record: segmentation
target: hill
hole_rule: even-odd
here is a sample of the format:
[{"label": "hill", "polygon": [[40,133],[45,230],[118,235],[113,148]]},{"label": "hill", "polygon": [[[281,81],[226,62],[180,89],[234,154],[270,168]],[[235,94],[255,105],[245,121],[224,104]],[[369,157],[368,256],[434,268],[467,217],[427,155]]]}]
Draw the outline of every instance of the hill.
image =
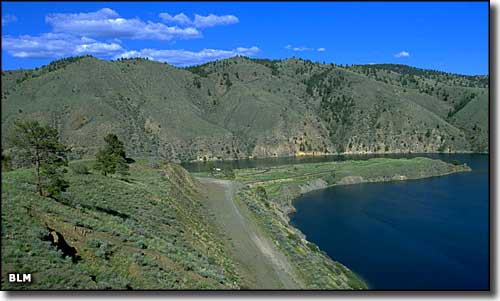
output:
[{"label": "hill", "polygon": [[124,142],[132,156],[149,156],[182,161],[301,155],[315,155],[347,153],[466,152],[488,152],[488,77],[456,75],[399,65],[363,65],[343,66],[315,63],[300,59],[268,60],[237,57],[183,69],[145,59],[130,59],[114,61],[105,61],[86,56],[61,60],[37,69],[2,72],[2,132],[7,131],[15,119],[40,119],[58,128],[64,142],[73,148],[73,156],[79,158],[93,153],[102,143],[102,137],[109,132],[116,133]]},{"label": "hill", "polygon": [[[93,170],[85,174],[68,172],[66,178],[71,186],[59,199],[38,196],[32,169],[19,169],[2,173],[2,289],[20,290],[83,289],[145,290],[186,289],[277,289],[284,288],[358,289],[367,287],[361,280],[342,264],[333,261],[317,249],[312,250],[307,256],[316,263],[307,268],[315,277],[293,276],[292,286],[284,286],[281,279],[274,275],[275,267],[270,267],[266,270],[248,270],[242,267],[241,256],[230,252],[231,246],[245,240],[240,236],[232,237],[220,228],[214,212],[210,211],[206,193],[211,187],[201,183],[179,166],[171,163],[158,167],[152,167],[144,160],[130,164],[130,176],[126,179],[118,177],[106,177]],[[14,271],[21,273],[32,273],[32,283],[9,283],[7,274]],[[264,266],[269,263],[263,251],[242,264]],[[259,231],[255,239],[266,242],[274,251],[278,247]],[[256,228],[249,216],[238,222]],[[292,262],[288,274],[303,269]],[[70,163],[91,166],[93,162],[88,160]],[[291,260],[281,254],[285,262]],[[299,244],[304,249],[306,241]],[[263,284],[263,280],[274,280]]]},{"label": "hill", "polygon": [[[33,178],[30,170],[19,170],[2,173],[2,227],[5,231],[2,246],[2,288],[7,289],[127,289],[237,288],[239,279],[234,270],[234,264],[224,251],[221,238],[210,223],[199,202],[200,198],[196,184],[182,168],[171,164],[162,170],[148,168],[144,165],[134,164],[129,182],[92,173],[86,175],[69,173],[68,177],[71,187],[62,199],[56,200],[39,196],[34,193]],[[32,273],[33,283],[23,287],[8,283],[6,273],[13,271]],[[176,180],[181,178],[183,184],[179,185]],[[163,277],[156,277],[159,272]]]},{"label": "hill", "polygon": [[[104,176],[90,168],[84,174],[71,166],[93,166],[93,160],[72,161],[66,176],[70,188],[57,199],[37,195],[33,170],[23,169],[2,172],[2,289],[16,290],[51,289],[109,289],[119,290],[188,289],[367,289],[366,283],[344,265],[331,259],[314,244],[308,241],[301,232],[289,224],[288,214],[294,210],[292,200],[302,193],[335,185],[415,179],[469,171],[467,166],[424,158],[402,159],[379,159],[287,165],[261,169],[247,169],[235,170],[233,179],[207,178],[205,173],[198,173],[196,179],[179,165],[167,163],[157,167],[142,159],[130,164],[130,176],[124,178],[117,176]],[[10,283],[6,274],[14,271],[20,273],[32,273],[32,283]]]}]

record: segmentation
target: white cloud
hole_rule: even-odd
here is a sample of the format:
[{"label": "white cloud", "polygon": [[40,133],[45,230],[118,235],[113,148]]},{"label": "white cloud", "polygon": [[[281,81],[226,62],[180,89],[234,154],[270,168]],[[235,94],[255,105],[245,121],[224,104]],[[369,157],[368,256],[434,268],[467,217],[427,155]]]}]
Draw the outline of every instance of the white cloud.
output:
[{"label": "white cloud", "polygon": [[160,13],[159,16],[164,22],[169,23],[174,23],[182,25],[187,25],[192,24],[192,22],[189,18],[188,16],[187,16],[183,13],[178,14],[174,16],[169,15],[171,14],[165,13]]},{"label": "white cloud", "polygon": [[15,22],[17,21],[17,17],[13,15],[3,15],[2,18],[2,26],[4,26],[8,24],[9,23]]},{"label": "white cloud", "polygon": [[46,15],[45,21],[52,26],[54,32],[68,33],[75,35],[103,38],[118,38],[141,39],[164,40],[181,39],[196,38],[201,36],[201,33],[196,29],[192,27],[182,28],[175,26],[171,27],[161,23],[157,23],[149,21],[145,22],[137,18],[128,19],[120,17],[118,13],[106,7],[95,12],[87,13],[65,14],[59,13]]},{"label": "white cloud", "polygon": [[302,46],[300,47],[293,47],[292,50],[298,52],[309,51],[314,49],[311,48]]},{"label": "white cloud", "polygon": [[[316,49],[309,47],[304,46],[296,47],[293,46],[289,44],[284,47],[284,48],[288,50],[291,50],[297,52],[309,51],[313,51]],[[326,49],[322,47],[321,48],[317,48],[316,51],[321,52],[326,51]]]},{"label": "white cloud", "polygon": [[251,56],[261,51],[258,47],[253,46],[249,48],[240,47],[232,50],[206,49],[197,52],[185,50],[175,50],[173,49],[169,50],[147,49],[127,51],[114,57],[115,59],[120,58],[147,57],[152,60],[164,62],[181,67],[200,64],[215,60],[227,58],[240,55],[245,56]]},{"label": "white cloud", "polygon": [[220,25],[229,25],[234,24],[239,22],[239,20],[236,16],[232,15],[227,15],[219,16],[211,14],[207,16],[202,16],[195,14],[194,23],[195,27],[200,28],[205,28],[212,27]]},{"label": "white cloud", "polygon": [[394,55],[394,57],[399,58],[405,57],[409,57],[410,55],[410,53],[406,51],[402,51]]},{"label": "white cloud", "polygon": [[[109,8],[104,8],[94,12],[76,13],[58,13],[48,14],[45,18],[46,23],[52,27],[52,32],[39,35],[2,36],[2,48],[10,55],[21,58],[58,58],[77,55],[89,54],[101,57],[125,58],[130,57],[145,57],[179,66],[186,66],[239,55],[252,56],[261,50],[256,47],[245,48],[241,47],[232,50],[206,49],[197,52],[179,49],[161,50],[148,48],[140,50],[128,50],[122,46],[122,39],[161,40],[163,41],[201,37],[201,32],[196,28],[206,28],[221,25],[233,24],[239,22],[238,18],[232,15],[219,16],[211,14],[204,16],[195,14],[192,20],[182,13],[173,16],[163,12],[158,16],[166,23],[176,23],[171,26],[165,24],[142,20],[138,18],[123,18],[115,11]],[[15,21],[15,17],[7,15],[2,17],[2,25]]]},{"label": "white cloud", "polygon": [[90,38],[82,37],[77,37],[62,33],[46,33],[39,36],[22,35],[18,37],[2,36],[2,49],[6,50],[11,56],[22,58],[58,58],[66,56],[80,55],[85,54],[90,54],[98,56],[110,56],[114,55],[118,52],[123,50],[122,46],[116,43],[103,43]]},{"label": "white cloud", "polygon": [[234,24],[239,22],[239,20],[236,16],[232,15],[225,15],[217,16],[219,15],[210,14],[206,16],[202,16],[197,14],[194,15],[194,19],[192,20],[187,16],[183,13],[178,14],[174,16],[167,13],[160,13],[159,16],[165,23],[172,23],[182,25],[189,25],[199,29],[212,27],[220,25],[229,25]]}]

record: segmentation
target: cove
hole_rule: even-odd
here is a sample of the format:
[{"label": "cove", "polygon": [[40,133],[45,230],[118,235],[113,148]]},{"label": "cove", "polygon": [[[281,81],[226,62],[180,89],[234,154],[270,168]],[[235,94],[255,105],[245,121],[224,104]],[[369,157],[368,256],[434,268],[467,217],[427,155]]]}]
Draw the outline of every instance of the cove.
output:
[{"label": "cove", "polygon": [[334,260],[342,263],[359,275],[368,283],[370,289],[383,290],[489,290],[489,210],[488,155],[468,154],[451,155],[426,155],[446,161],[457,160],[462,163],[466,163],[472,168],[472,172],[455,174],[439,177],[410,181],[360,184],[347,186],[337,186],[305,194],[295,201],[296,213],[291,216],[291,223],[305,234],[308,240],[315,243]]}]

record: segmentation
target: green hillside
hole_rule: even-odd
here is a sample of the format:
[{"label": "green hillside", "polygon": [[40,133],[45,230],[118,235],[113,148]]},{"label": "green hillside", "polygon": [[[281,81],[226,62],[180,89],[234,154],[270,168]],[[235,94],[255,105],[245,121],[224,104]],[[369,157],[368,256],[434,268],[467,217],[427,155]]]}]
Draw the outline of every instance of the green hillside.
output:
[{"label": "green hillside", "polygon": [[[131,166],[131,178],[127,181],[103,176],[93,173],[83,175],[68,173],[70,188],[63,198],[58,200],[38,196],[35,192],[31,170],[19,170],[2,173],[2,225],[3,233],[2,254],[2,289],[181,289],[233,289],[239,287],[239,279],[234,270],[234,264],[223,248],[224,237],[218,235],[201,206],[197,185],[183,169],[172,164],[161,170],[148,168],[145,164],[136,163]],[[23,286],[8,283],[6,273],[13,271],[33,273],[33,283]]]},{"label": "green hillside", "polygon": [[237,57],[183,69],[144,59],[105,61],[87,56],[61,60],[34,70],[2,71],[2,132],[7,131],[15,119],[40,119],[58,128],[64,142],[73,148],[73,156],[77,158],[95,153],[106,133],[114,132],[124,141],[130,155],[160,157],[171,160],[203,160],[300,155],[316,155],[344,153],[457,152],[488,152],[488,76],[463,76],[399,65],[363,65],[343,66],[315,63],[300,59],[268,60]]},{"label": "green hillside", "polygon": [[[230,253],[232,246],[245,240],[243,236],[230,237],[218,225],[216,216],[225,213],[210,211],[208,207],[207,192],[214,185],[202,184],[181,167],[175,164],[166,164],[159,167],[152,166],[144,160],[130,164],[130,176],[125,179],[117,176],[107,177],[92,169],[87,173],[68,172],[65,177],[69,182],[69,189],[58,199],[42,197],[37,194],[33,170],[19,169],[2,173],[2,289],[22,290],[43,289],[112,289],[116,290],[157,289],[282,289],[281,278],[261,271],[248,271],[243,268],[239,254]],[[291,269],[285,273],[294,282],[286,288],[355,289],[366,288],[365,284],[345,266],[333,261],[316,248],[308,250],[305,240],[300,245],[301,254],[280,255]],[[32,273],[33,282],[28,284],[8,283],[7,273],[14,272],[20,273]],[[305,256],[303,252],[308,252],[307,257],[316,263],[308,268],[309,274],[303,275],[299,273],[303,269],[295,261]],[[252,266],[267,264],[267,253],[259,251],[258,255],[243,263]],[[258,241],[266,241],[276,254],[282,253],[274,243],[258,230]],[[241,220],[241,224],[257,228],[250,216]],[[255,277],[275,280],[260,287]],[[92,159],[69,164],[93,166]],[[250,211],[245,205],[239,204],[240,210]]]}]

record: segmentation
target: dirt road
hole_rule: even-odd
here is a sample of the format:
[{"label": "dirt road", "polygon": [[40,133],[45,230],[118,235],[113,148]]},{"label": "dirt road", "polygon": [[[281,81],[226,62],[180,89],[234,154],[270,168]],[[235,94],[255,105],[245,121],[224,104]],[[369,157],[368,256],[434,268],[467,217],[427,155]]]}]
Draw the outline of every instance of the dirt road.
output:
[{"label": "dirt road", "polygon": [[270,239],[263,235],[262,231],[255,222],[250,217],[251,212],[244,206],[239,206],[234,200],[234,196],[239,184],[231,181],[205,178],[197,178],[204,185],[207,198],[207,206],[209,211],[215,215],[215,223],[229,240],[225,243],[229,252],[237,262],[237,268],[243,280],[243,284],[246,288],[255,289],[298,289],[299,286],[293,277],[292,269],[285,255],[278,250]]}]

